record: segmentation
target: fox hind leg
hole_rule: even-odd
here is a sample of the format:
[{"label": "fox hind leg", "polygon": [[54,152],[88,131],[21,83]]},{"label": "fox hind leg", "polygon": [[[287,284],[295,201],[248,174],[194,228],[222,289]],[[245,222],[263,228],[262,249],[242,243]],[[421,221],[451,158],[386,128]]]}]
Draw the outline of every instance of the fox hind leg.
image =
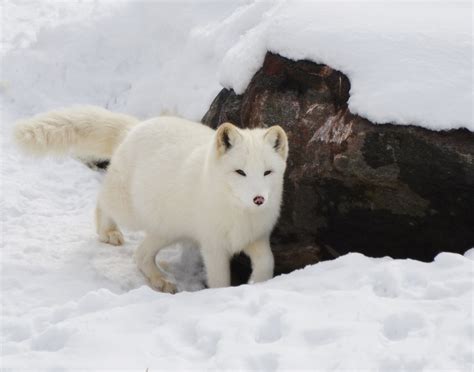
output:
[{"label": "fox hind leg", "polygon": [[162,272],[156,264],[155,260],[156,256],[161,249],[168,245],[167,242],[152,235],[147,235],[144,240],[135,252],[135,259],[140,270],[149,281],[152,288],[162,292],[171,293],[176,293],[177,289],[175,285],[167,280]]},{"label": "fox hind leg", "polygon": [[124,238],[122,233],[113,219],[106,214],[100,206],[97,206],[96,211],[96,224],[98,236],[100,241],[113,245],[118,246],[123,245],[124,241]]}]

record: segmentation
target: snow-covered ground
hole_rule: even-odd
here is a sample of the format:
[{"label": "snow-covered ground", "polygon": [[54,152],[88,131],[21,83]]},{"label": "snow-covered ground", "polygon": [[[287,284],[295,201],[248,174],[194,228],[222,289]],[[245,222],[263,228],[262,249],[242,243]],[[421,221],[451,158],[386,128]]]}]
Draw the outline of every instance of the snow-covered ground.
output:
[{"label": "snow-covered ground", "polygon": [[73,160],[31,159],[19,153],[11,141],[10,130],[15,119],[66,104],[91,103],[145,117],[169,111],[198,121],[223,83],[241,92],[268,49],[293,58],[308,58],[340,68],[352,78],[351,109],[377,121],[415,122],[439,129],[462,126],[474,129],[472,115],[471,3],[377,3],[332,3],[285,1],[180,2],[42,1],[2,1],[1,154],[1,305],[1,367],[16,369],[135,369],[140,370],[199,369],[280,370],[285,369],[472,370],[474,335],[473,305],[474,285],[474,249],[462,256],[443,252],[431,264],[409,260],[375,259],[352,253],[257,285],[202,291],[205,276],[198,252],[190,247],[174,247],[158,257],[169,262],[170,277],[175,279],[181,292],[174,296],[151,291],[133,263],[133,252],[142,234],[128,232],[126,245],[117,249],[97,242],[92,221],[95,199],[102,175]]}]

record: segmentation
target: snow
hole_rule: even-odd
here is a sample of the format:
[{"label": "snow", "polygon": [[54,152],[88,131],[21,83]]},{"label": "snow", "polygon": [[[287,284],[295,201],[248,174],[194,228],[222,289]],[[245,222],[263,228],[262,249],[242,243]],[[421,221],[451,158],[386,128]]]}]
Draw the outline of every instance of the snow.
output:
[{"label": "snow", "polygon": [[[443,130],[464,127],[474,131],[472,83],[473,70],[472,57],[472,2],[434,2],[364,1],[342,2],[302,1],[285,1],[276,3],[264,14],[260,23],[246,32],[238,42],[227,51],[221,66],[220,79],[224,86],[231,87],[239,94],[243,92],[255,72],[261,67],[266,49],[295,60],[306,59],[329,65],[345,73],[351,81],[349,108],[352,112],[365,117],[376,123],[416,124],[434,130]],[[225,33],[225,27],[220,26],[220,32]]]},{"label": "snow", "polygon": [[[26,19],[40,19],[52,5],[47,1],[28,18],[21,12],[36,7],[6,5],[6,10],[19,16],[6,16],[6,44],[10,52],[3,57],[3,96],[21,112],[32,114],[49,108],[76,103],[90,103],[121,110],[143,117],[173,112],[199,121],[222,85],[242,94],[255,72],[260,68],[267,49],[292,59],[306,59],[327,64],[347,74],[351,82],[349,109],[377,123],[415,124],[436,130],[443,130],[464,127],[474,131],[472,82],[472,3],[467,1],[408,2],[396,1],[375,2],[355,1],[350,2],[298,1],[238,1],[230,2],[131,2],[112,5],[108,2],[79,2],[77,6],[88,21],[72,22],[80,13],[73,6],[58,2],[49,13],[49,23],[54,23],[57,12],[62,15],[61,24],[54,28],[44,26],[48,22],[34,21],[32,28],[40,31],[36,34],[22,30]],[[12,30],[18,27],[22,29],[16,37]],[[74,16],[70,22],[65,22],[66,15]]]},{"label": "snow", "polygon": [[[300,2],[167,2],[27,1],[3,1],[2,50],[1,199],[1,368],[23,369],[112,369],[160,370],[189,369],[283,370],[288,369],[471,370],[474,364],[473,343],[474,248],[462,255],[441,252],[432,263],[385,258],[375,259],[355,253],[307,267],[260,284],[202,291],[205,277],[199,253],[192,247],[172,247],[158,257],[181,292],[173,296],[152,291],[134,265],[133,252],[143,234],[127,232],[125,247],[112,247],[96,241],[92,214],[102,175],[71,159],[32,159],[20,154],[11,141],[11,125],[17,118],[58,106],[81,103],[97,104],[143,117],[169,112],[199,120],[220,88],[219,81],[238,90],[245,89],[246,81],[260,64],[265,47],[296,59],[305,57],[331,64],[348,74],[352,81],[351,108],[368,116],[426,121],[439,128],[457,123],[472,128],[472,121],[467,120],[462,92],[466,89],[467,58],[472,41],[464,36],[466,3],[437,3],[432,6],[391,3],[386,8],[374,4],[368,15],[366,3],[305,3],[305,13]],[[388,53],[398,46],[400,74]],[[300,43],[310,40],[313,48],[303,55]],[[426,106],[439,95],[444,88],[443,97],[428,110]],[[410,19],[420,24],[419,38],[408,36],[417,32]],[[299,19],[298,30],[290,27],[296,15]],[[383,22],[389,14],[397,23]],[[443,23],[429,27],[443,15]],[[410,95],[416,87],[422,94]],[[382,76],[385,85],[376,84]],[[434,73],[437,78],[426,85]]]},{"label": "snow", "polygon": [[[223,2],[207,2],[208,6],[204,7],[198,2],[170,2],[142,2],[110,3],[106,10],[99,7],[103,16],[75,22],[63,23],[54,28],[41,27],[30,47],[12,47],[3,57],[2,93],[5,102],[24,115],[29,115],[53,108],[75,104],[93,104],[130,113],[143,118],[154,116],[164,113],[181,115],[199,121],[212,100],[221,88],[217,78],[217,72],[222,52],[214,53],[212,40],[200,40],[198,29],[200,24],[223,19],[244,1],[234,1],[230,4]],[[78,2],[75,7],[88,19],[91,4]],[[17,18],[13,16],[5,28],[16,26]],[[54,1],[48,6],[55,7]],[[8,40],[16,40],[10,36]]]}]

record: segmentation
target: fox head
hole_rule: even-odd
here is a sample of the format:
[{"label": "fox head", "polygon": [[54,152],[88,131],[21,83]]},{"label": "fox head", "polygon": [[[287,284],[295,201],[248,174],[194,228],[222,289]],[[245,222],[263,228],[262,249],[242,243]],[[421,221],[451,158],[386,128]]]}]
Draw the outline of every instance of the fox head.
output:
[{"label": "fox head", "polygon": [[279,126],[273,126],[269,128],[247,129],[240,129],[229,123],[224,123],[217,130],[215,136],[216,169],[219,174],[219,179],[235,203],[242,208],[257,210],[263,210],[270,206],[280,205],[283,185],[283,178],[286,167],[286,162],[288,155],[288,141],[285,131]]}]

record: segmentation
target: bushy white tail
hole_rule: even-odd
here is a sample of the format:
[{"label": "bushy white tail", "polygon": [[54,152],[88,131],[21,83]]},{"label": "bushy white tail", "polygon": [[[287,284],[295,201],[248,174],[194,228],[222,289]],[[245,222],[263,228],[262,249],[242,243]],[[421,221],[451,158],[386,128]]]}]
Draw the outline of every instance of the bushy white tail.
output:
[{"label": "bushy white tail", "polygon": [[71,108],[56,110],[41,114],[29,119],[23,120],[16,123],[14,131],[15,140],[20,147],[27,152],[36,155],[65,155],[70,154],[81,158],[110,159],[117,146],[122,142],[129,130],[140,121],[136,118],[124,114],[114,113],[102,108],[93,106],[83,106]]}]

